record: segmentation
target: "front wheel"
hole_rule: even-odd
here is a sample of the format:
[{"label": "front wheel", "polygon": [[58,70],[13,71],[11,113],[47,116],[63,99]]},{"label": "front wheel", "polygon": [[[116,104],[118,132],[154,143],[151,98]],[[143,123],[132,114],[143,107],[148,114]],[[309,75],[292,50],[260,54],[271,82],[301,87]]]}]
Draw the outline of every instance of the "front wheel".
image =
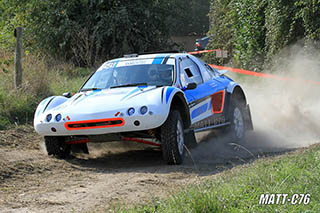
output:
[{"label": "front wheel", "polygon": [[184,129],[183,124],[180,113],[176,110],[172,110],[169,114],[169,115],[165,123],[162,125],[161,130],[161,147],[163,155],[164,160],[169,164],[173,164],[178,165],[182,163],[184,156]]},{"label": "front wheel", "polygon": [[45,145],[48,155],[53,155],[60,158],[65,158],[69,156],[71,151],[71,145],[66,144],[65,141],[65,137],[47,136],[45,136],[44,139]]}]

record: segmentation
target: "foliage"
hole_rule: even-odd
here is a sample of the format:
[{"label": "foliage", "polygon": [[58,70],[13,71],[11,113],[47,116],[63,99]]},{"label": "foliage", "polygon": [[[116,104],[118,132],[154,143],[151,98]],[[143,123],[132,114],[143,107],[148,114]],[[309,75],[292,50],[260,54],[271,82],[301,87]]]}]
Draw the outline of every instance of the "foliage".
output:
[{"label": "foliage", "polygon": [[120,56],[126,53],[135,52],[143,52],[165,47],[167,43],[167,34],[168,28],[164,21],[169,10],[157,1],[123,1],[115,0],[109,1],[99,0],[72,0],[68,1],[58,0],[50,1],[36,0],[26,1],[14,0],[10,1],[2,0],[0,3],[0,8],[5,12],[2,16],[1,26],[10,26],[10,29],[2,30],[7,35],[13,32],[13,28],[19,26],[25,27],[26,46],[36,48],[56,58],[60,58],[68,60],[72,60],[75,64],[89,66],[99,62],[108,58]]},{"label": "foliage", "polygon": [[[204,35],[208,30],[209,21],[207,16],[209,11],[209,0],[191,0],[187,1],[183,0],[167,0],[168,7],[170,11],[166,20],[166,24],[170,27],[169,31],[171,35]],[[166,2],[165,0],[161,2]]]},{"label": "foliage", "polygon": [[23,78],[24,80],[22,86],[19,90],[14,90],[13,79],[14,68],[13,61],[9,59],[14,57],[9,52],[0,51],[0,58],[6,62],[5,69],[0,66],[0,129],[10,128],[14,124],[18,124],[32,123],[35,110],[40,101],[49,96],[54,95],[60,95],[65,92],[77,92],[77,91],[88,76],[93,71],[90,69],[76,68],[71,64],[64,64],[60,62],[54,62],[48,63],[46,59],[29,55],[25,55],[23,63]]},{"label": "foliage", "polygon": [[275,55],[279,53],[281,49],[298,41],[303,40],[305,46],[316,46],[319,50],[320,32],[320,0],[315,0],[311,1],[307,0],[293,0],[295,1],[282,0],[278,1],[274,0],[245,0],[241,1],[233,0],[224,1],[220,0],[211,0],[211,5],[209,14],[210,20],[210,29],[208,33],[212,38],[208,48],[221,48],[229,51],[231,56],[227,62],[232,62],[244,68],[260,71],[263,67],[263,65],[273,60]]},{"label": "foliage", "polygon": [[98,64],[107,59],[121,56],[130,53],[140,53],[168,49],[171,45],[168,39],[169,33],[174,34],[204,34],[208,28],[208,19],[207,17],[209,0],[203,0],[199,1],[195,0],[189,1],[178,0],[172,1],[168,0],[160,1],[156,0],[148,1],[139,0],[135,1],[105,0],[71,0],[67,1],[61,0],[0,0],[0,26],[2,29],[0,32],[0,43],[2,47],[13,49],[14,45],[13,31],[15,27],[20,26],[25,27],[25,45],[28,49],[35,50],[41,50],[41,52],[51,56],[65,60],[72,60],[76,65],[85,66],[90,66]]},{"label": "foliage", "polygon": [[[206,49],[220,49],[227,50],[229,54],[232,54],[234,47],[233,42],[232,25],[233,21],[230,19],[232,18],[230,13],[231,9],[231,0],[216,0],[211,2],[209,15],[210,25],[210,29],[208,33],[211,39]],[[223,61],[221,59],[215,58],[215,53],[210,53],[206,55],[204,59],[209,63],[219,64]],[[227,63],[230,61],[228,59],[223,62]]]}]

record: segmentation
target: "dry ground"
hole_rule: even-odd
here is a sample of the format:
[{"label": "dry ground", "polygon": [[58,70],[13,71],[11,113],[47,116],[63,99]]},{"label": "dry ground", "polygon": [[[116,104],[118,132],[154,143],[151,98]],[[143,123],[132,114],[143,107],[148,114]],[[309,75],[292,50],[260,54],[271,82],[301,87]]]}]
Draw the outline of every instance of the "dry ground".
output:
[{"label": "dry ground", "polygon": [[209,177],[240,164],[248,163],[260,157],[289,150],[290,149],[264,143],[261,136],[257,133],[249,135],[250,140],[245,144],[239,145],[230,143],[215,133],[197,135],[198,141],[201,141],[200,145],[187,156],[183,165],[177,166],[168,166],[161,158],[161,152],[138,144],[128,142],[124,143],[94,144],[89,144],[90,155],[78,154],[73,156],[66,160],[62,160],[47,156],[42,144],[42,138],[37,135],[31,126],[20,126],[14,129],[0,132],[0,200],[1,212],[104,212],[113,205],[127,205],[147,202],[167,196],[185,185],[199,181],[203,178]]}]

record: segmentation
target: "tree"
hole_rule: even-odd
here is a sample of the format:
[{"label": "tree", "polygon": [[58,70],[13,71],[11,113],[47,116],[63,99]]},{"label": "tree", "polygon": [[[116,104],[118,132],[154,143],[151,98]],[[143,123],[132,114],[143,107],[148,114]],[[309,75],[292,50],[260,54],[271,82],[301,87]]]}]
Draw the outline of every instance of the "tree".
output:
[{"label": "tree", "polygon": [[66,60],[71,60],[78,65],[85,66],[91,66],[100,60],[121,56],[126,53],[134,52],[139,53],[154,50],[159,50],[167,47],[168,35],[168,27],[165,22],[169,9],[165,4],[161,4],[157,1],[147,1],[139,0],[135,1],[105,0],[71,0],[67,1],[63,0],[33,0],[29,1],[25,0],[20,1],[16,0],[9,1],[1,0],[0,8],[5,10],[4,20],[2,26],[9,23],[14,27],[22,25],[25,29],[27,47],[39,50],[44,53]]}]

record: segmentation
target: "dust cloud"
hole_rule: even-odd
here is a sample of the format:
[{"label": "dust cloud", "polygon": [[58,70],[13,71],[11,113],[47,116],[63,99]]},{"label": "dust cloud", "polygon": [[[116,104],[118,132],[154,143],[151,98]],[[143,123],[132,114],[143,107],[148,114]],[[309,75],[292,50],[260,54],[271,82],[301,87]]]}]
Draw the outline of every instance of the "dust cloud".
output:
[{"label": "dust cloud", "polygon": [[231,142],[221,134],[217,133],[201,133],[197,134],[197,138],[201,143],[199,147],[192,151],[192,155],[193,160],[200,162],[212,161],[217,162],[232,158],[243,158],[255,156],[266,153],[278,152],[307,146],[320,142],[320,52],[311,48],[306,48],[300,45],[295,45],[282,50],[263,72],[292,79],[288,80],[271,79],[251,76],[236,75],[228,71],[228,75],[243,86],[251,111],[254,127],[254,131],[248,132],[246,142],[239,144]]}]

